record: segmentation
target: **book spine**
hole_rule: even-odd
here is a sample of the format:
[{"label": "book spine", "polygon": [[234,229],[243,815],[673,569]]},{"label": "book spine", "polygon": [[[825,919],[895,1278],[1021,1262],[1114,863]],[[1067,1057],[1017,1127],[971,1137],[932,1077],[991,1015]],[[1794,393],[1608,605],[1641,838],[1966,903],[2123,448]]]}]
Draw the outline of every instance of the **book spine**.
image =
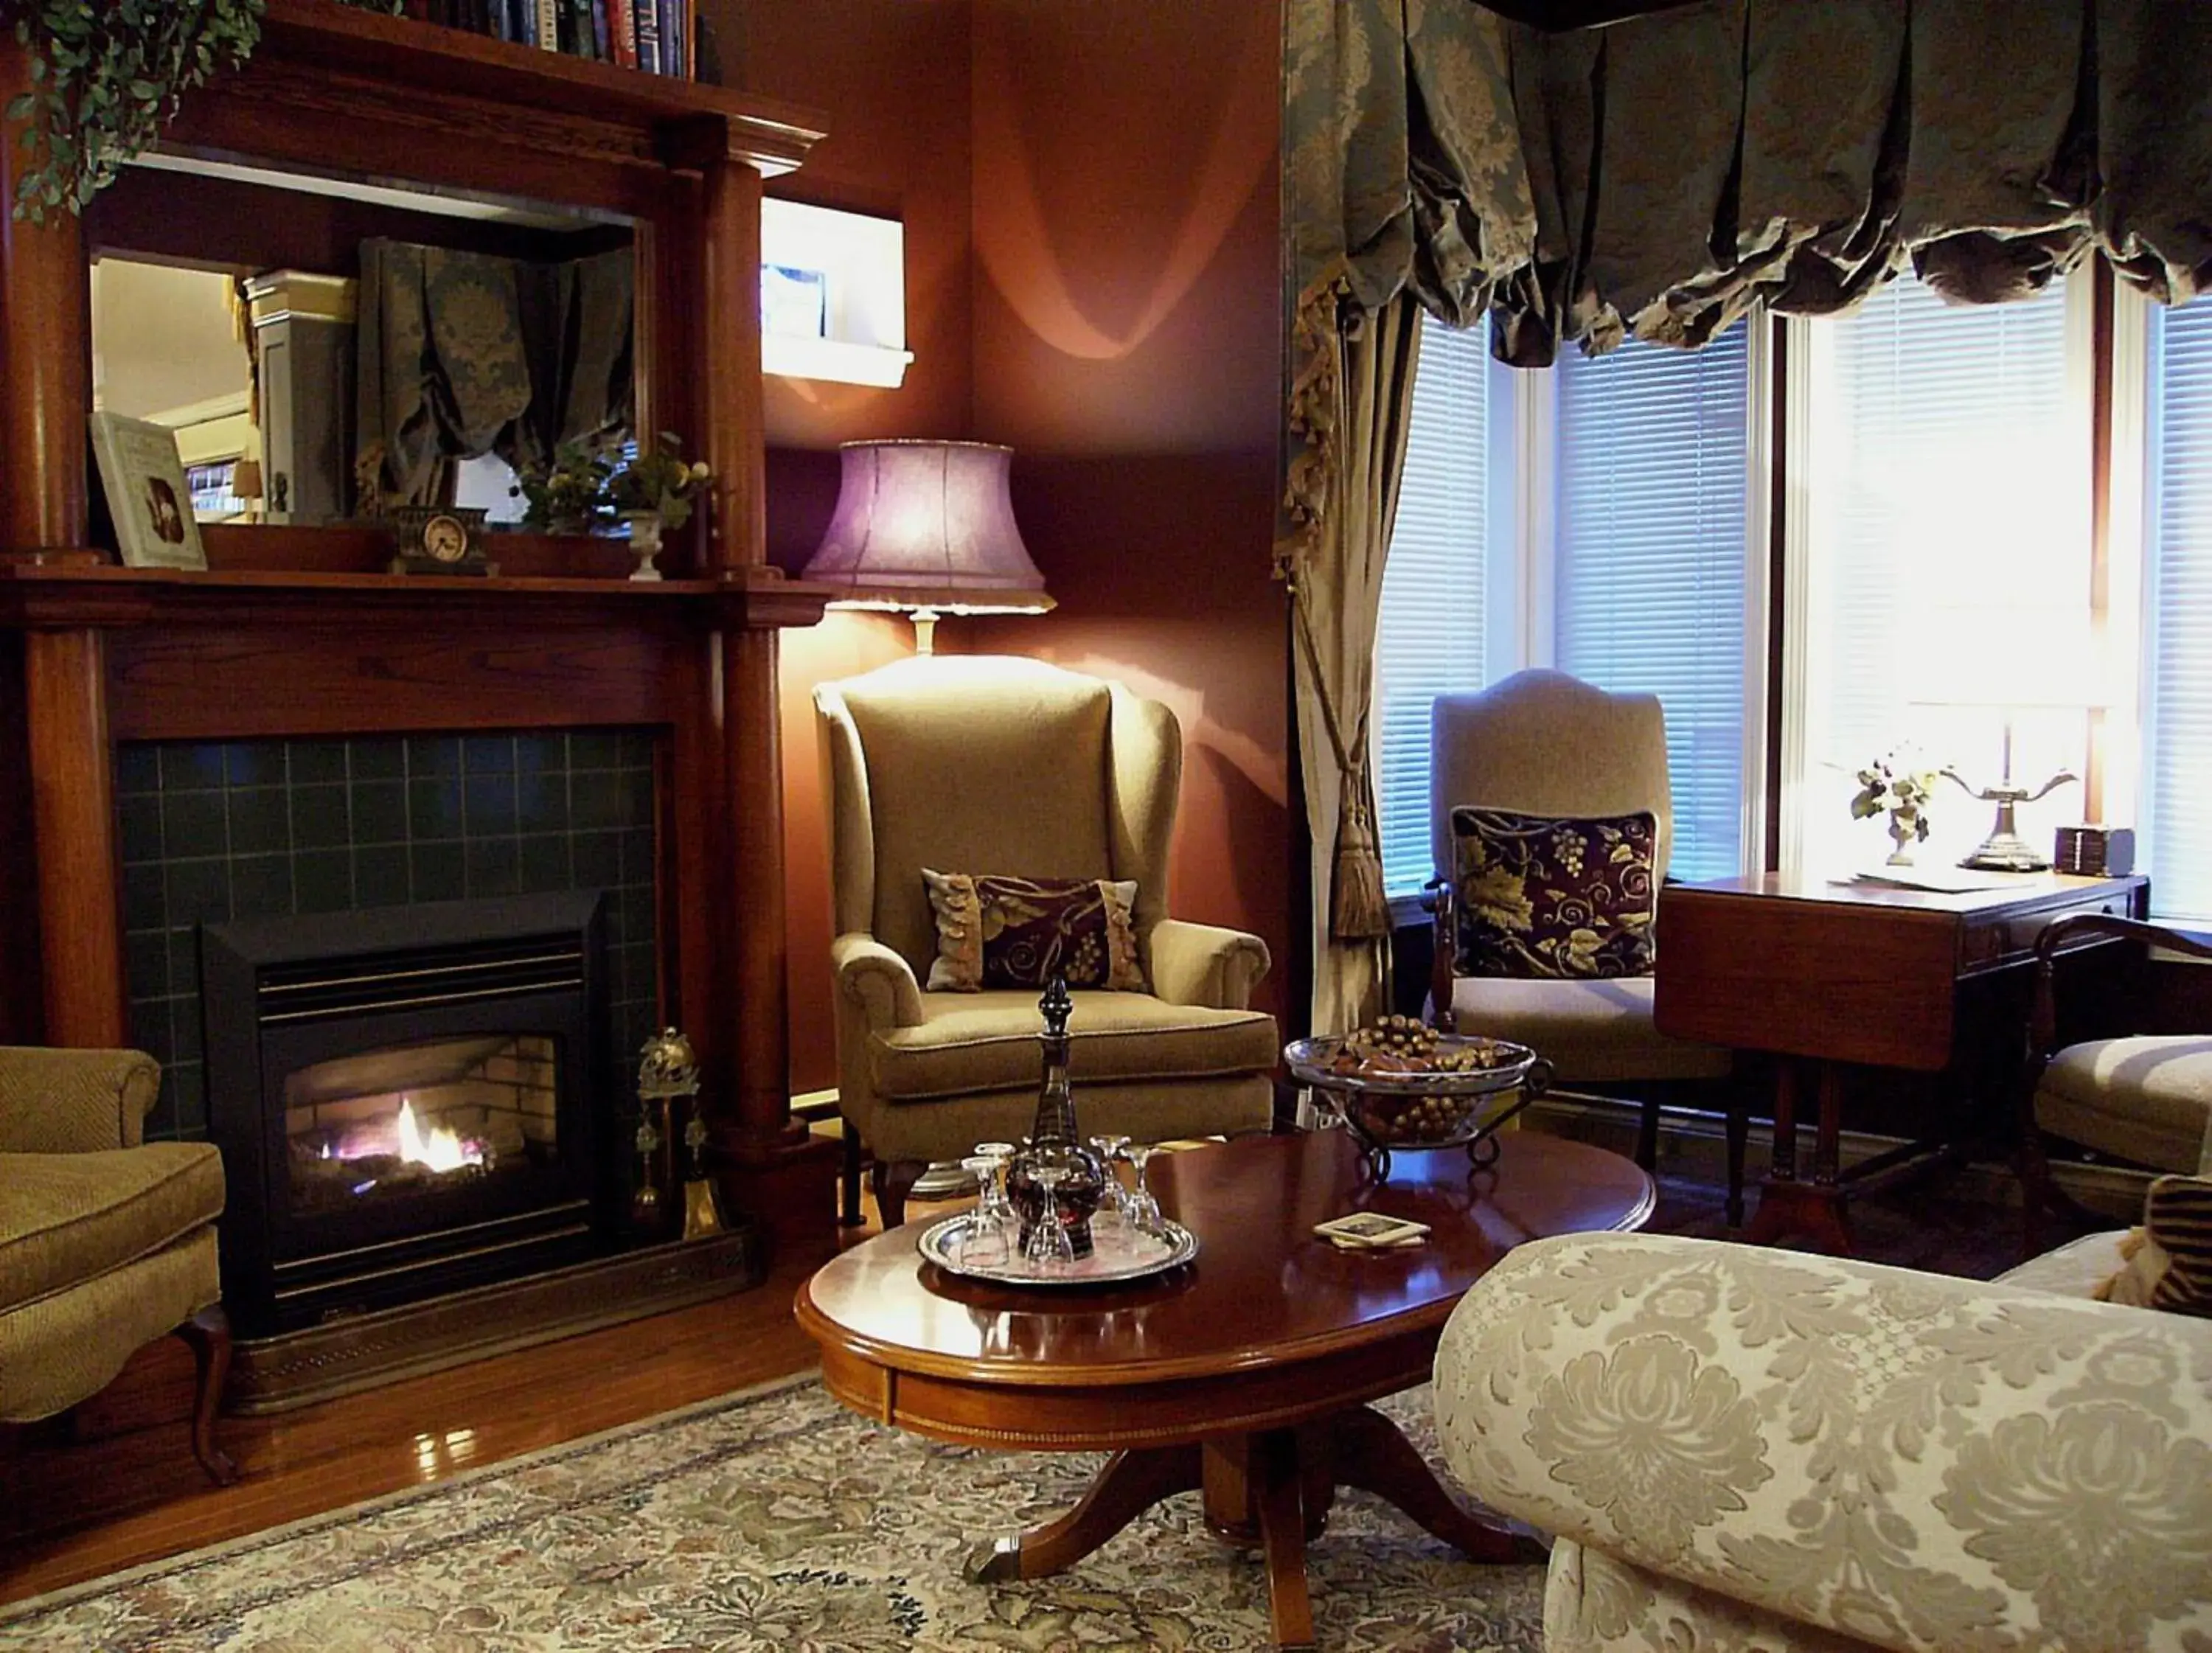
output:
[{"label": "book spine", "polygon": [[672,65],[670,72],[680,77],[688,78],[692,75],[690,41],[692,0],[670,0],[674,16],[672,35]]},{"label": "book spine", "polygon": [[611,61],[610,28],[607,0],[589,0],[594,55],[600,61]]},{"label": "book spine", "polygon": [[557,0],[536,0],[536,44],[545,50],[558,52],[560,36]]},{"label": "book spine", "polygon": [[647,73],[661,73],[659,47],[659,0],[632,0],[636,27],[638,66]]},{"label": "book spine", "polygon": [[593,21],[592,0],[570,0],[570,27],[573,37],[572,49],[577,56],[595,60],[599,55]]},{"label": "book spine", "polygon": [[635,69],[639,67],[633,8],[634,0],[608,0],[611,43],[614,62],[625,68]]}]

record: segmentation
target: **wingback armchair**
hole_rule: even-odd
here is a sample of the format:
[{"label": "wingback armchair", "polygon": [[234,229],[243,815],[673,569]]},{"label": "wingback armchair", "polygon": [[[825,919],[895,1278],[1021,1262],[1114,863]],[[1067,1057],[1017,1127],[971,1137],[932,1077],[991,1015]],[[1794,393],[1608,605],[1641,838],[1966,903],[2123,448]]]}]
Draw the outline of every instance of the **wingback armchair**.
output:
[{"label": "wingback armchair", "polygon": [[[1438,873],[1431,996],[1432,1016],[1465,1032],[1488,1034],[1529,1045],[1553,1063],[1556,1085],[1628,1089],[1642,1105],[1637,1158],[1649,1170],[1654,1161],[1660,1104],[1653,1084],[1729,1079],[1734,1059],[1725,1049],[1666,1038],[1653,1023],[1654,976],[1557,980],[1455,975],[1457,909],[1450,881],[1455,860],[1451,811],[1467,805],[1537,816],[1588,817],[1649,812],[1656,821],[1655,884],[1665,878],[1674,832],[1663,712],[1654,695],[1609,693],[1560,672],[1536,669],[1516,672],[1480,692],[1439,696],[1431,713],[1431,818],[1433,864]],[[1729,1114],[1729,1220],[1740,1221],[1742,1152],[1747,1119],[1740,1094],[1731,1086],[1724,1097]]]},{"label": "wingback armchair", "polygon": [[1568,1237],[1522,1245],[1468,1292],[1443,1332],[1436,1362],[1436,1406],[1443,1451],[1462,1484],[1493,1508],[1558,1535],[1548,1570],[1545,1644],[1549,1652],[1718,1648],[1813,1653],[1863,1646],[1901,1650],[2194,1648],[2212,1629],[2212,1321],[2087,1298],[2121,1261],[2118,1235],[2091,1236],[1988,1283],[1717,1242],[1646,1235]]},{"label": "wingback armchair", "polygon": [[1270,962],[1264,943],[1251,934],[1172,919],[1165,914],[1168,854],[1181,785],[1182,733],[1170,709],[1108,681],[1021,658],[930,656],[818,687],[815,693],[830,834],[840,1108],[847,1125],[846,1220],[858,1220],[857,1143],[873,1150],[873,1186],[886,1227],[902,1220],[905,1196],[927,1164],[966,1154],[978,1140],[1015,1139],[1030,1127],[1041,1074],[1036,990],[927,991],[938,935],[921,871],[1135,881],[1133,923],[1148,992],[1077,991],[1070,1070],[1086,1129],[1150,1139],[1255,1130],[1270,1124],[1279,1044],[1273,1019],[1249,1004]]},{"label": "wingback armchair", "polygon": [[[2140,921],[2107,915],[2078,915],[2047,926],[2036,939],[2037,970],[2016,1165],[2023,1184],[2024,1256],[2043,1250],[2045,1215],[2054,1211],[2078,1222],[2095,1218],[2065,1194],[2051,1173],[2045,1137],[2075,1145],[2112,1159],[2154,1170],[2212,1176],[2212,1030],[2195,1021],[2193,1032],[2146,1027],[2138,1007],[2147,997],[2140,974],[2152,949],[2197,963],[2176,969],[2203,968],[2212,960],[2212,947],[2200,939]],[[2136,1014],[2126,1024],[2093,1030],[2102,1036],[2063,1043],[2058,961],[2069,949],[2100,938],[2135,944],[2126,966],[2100,965],[2097,974],[2107,1000],[2124,1004]]]},{"label": "wingback armchair", "polygon": [[143,1119],[155,1100],[160,1070],[149,1056],[133,1051],[0,1048],[0,1422],[25,1423],[54,1415],[99,1392],[140,1346],[174,1332],[193,1348],[199,1372],[192,1445],[202,1465],[219,1484],[234,1479],[234,1468],[216,1444],[213,1425],[229,1357],[230,1334],[221,1309],[216,1223],[225,1203],[223,1170],[218,1149],[208,1143],[143,1142]]}]

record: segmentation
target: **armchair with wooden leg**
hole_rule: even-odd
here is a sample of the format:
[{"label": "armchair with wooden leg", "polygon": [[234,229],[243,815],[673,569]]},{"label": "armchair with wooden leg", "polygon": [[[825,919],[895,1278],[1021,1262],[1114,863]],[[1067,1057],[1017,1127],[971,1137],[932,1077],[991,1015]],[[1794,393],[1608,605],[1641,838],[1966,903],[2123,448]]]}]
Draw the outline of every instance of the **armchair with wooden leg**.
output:
[{"label": "armchair with wooden leg", "polygon": [[[1554,1065],[1554,1085],[1632,1098],[1640,1106],[1637,1161],[1649,1171],[1655,1162],[1662,1094],[1692,1082],[1730,1081],[1734,1063],[1730,1050],[1663,1036],[1654,1025],[1652,975],[1541,976],[1458,974],[1454,966],[1460,943],[1454,811],[1462,806],[1534,817],[1616,817],[1648,813],[1656,839],[1650,872],[1654,891],[1666,874],[1674,826],[1663,713],[1656,696],[1610,693],[1559,672],[1528,669],[1478,692],[1439,696],[1431,713],[1431,811],[1435,926],[1431,1004],[1436,1024],[1528,1044]],[[1747,1105],[1740,1087],[1732,1083],[1715,1088],[1728,1117],[1729,1221],[1740,1224]]]},{"label": "armchair with wooden leg", "polygon": [[2148,922],[2112,915],[2083,914],[2045,926],[2036,940],[2036,980],[2016,1162],[2024,1188],[2023,1256],[2035,1257],[2045,1250],[2044,1219],[2057,1213],[2078,1223],[2105,1224],[2109,1218],[2080,1206],[2063,1192],[2051,1174],[2046,1137],[2069,1143],[2125,1165],[2197,1176],[2212,1176],[2212,1031],[2149,1030],[2139,1012],[2122,1025],[2090,1029],[2069,1024],[2070,1005],[2061,1005],[2059,957],[2088,942],[2108,939],[2135,944],[2132,961],[2116,964],[2100,952],[2097,977],[2109,990],[2098,996],[2103,1005],[2139,1006],[2148,998],[2142,977],[2116,977],[2115,971],[2147,970],[2152,949],[2188,959],[2212,962],[2212,944]]},{"label": "armchair with wooden leg", "polygon": [[61,1413],[105,1389],[139,1347],[173,1333],[194,1349],[198,1373],[191,1446],[204,1469],[220,1485],[235,1479],[235,1468],[216,1445],[213,1429],[230,1355],[230,1333],[221,1307],[216,1224],[225,1202],[224,1173],[218,1149],[208,1143],[143,1141],[143,1122],[156,1097],[160,1068],[139,1051],[0,1048],[0,1423],[28,1423]]},{"label": "armchair with wooden leg", "polygon": [[847,1130],[845,1220],[859,1220],[859,1145],[873,1151],[873,1187],[885,1228],[901,1221],[905,1198],[927,1164],[959,1158],[981,1140],[1016,1140],[1031,1126],[1042,1073],[1036,988],[933,988],[940,933],[923,873],[1104,882],[1133,889],[1128,926],[1142,979],[1126,990],[1078,989],[1070,1064],[1085,1128],[1146,1141],[1267,1129],[1280,1044],[1273,1018],[1249,1004],[1270,959],[1258,936],[1168,917],[1166,872],[1181,781],[1182,733],[1170,708],[1106,680],[1021,658],[937,656],[907,660],[815,690],[830,830],[839,1100]]}]

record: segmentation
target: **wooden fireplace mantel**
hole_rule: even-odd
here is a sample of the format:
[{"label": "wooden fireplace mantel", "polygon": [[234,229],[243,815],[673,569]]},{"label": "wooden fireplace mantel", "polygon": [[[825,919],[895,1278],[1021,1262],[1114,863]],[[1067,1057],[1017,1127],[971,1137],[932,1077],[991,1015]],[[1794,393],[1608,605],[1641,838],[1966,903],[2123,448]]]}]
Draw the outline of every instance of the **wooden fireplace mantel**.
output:
[{"label": "wooden fireplace mantel", "polygon": [[[835,1147],[816,1144],[789,1117],[777,667],[779,628],[817,621],[826,593],[784,580],[766,562],[757,275],[762,177],[800,165],[822,125],[807,112],[726,89],[639,73],[316,0],[270,0],[252,61],[189,94],[159,147],[176,157],[566,207],[632,225],[637,270],[636,428],[677,431],[713,468],[698,528],[670,550],[658,586],[625,580],[620,548],[516,544],[502,576],[441,580],[389,574],[358,526],[210,532],[209,571],[126,570],[87,556],[91,345],[86,230],[65,213],[40,226],[5,219],[27,153],[20,121],[0,122],[0,1040],[106,1046],[127,1041],[113,753],[117,742],[634,724],[663,730],[659,870],[665,1009],[698,1047],[720,1177],[732,1207],[760,1218],[775,1244],[830,1248]],[[11,35],[0,39],[0,108],[29,84],[27,56]]]},{"label": "wooden fireplace mantel", "polygon": [[182,570],[126,568],[101,561],[0,561],[0,625],[21,629],[189,627],[338,623],[349,628],[427,624],[493,628],[515,623],[620,624],[647,617],[727,630],[811,625],[819,621],[835,589],[786,580],[773,568],[733,570],[714,579],[680,578],[646,583],[616,578],[529,575],[466,578],[270,569]]}]

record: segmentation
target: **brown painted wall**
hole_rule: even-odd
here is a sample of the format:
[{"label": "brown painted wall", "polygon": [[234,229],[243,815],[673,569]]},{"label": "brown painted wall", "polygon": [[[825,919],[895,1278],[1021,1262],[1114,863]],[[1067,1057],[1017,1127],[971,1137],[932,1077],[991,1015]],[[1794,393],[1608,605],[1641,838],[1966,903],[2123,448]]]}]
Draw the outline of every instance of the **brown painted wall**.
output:
[{"label": "brown painted wall", "polygon": [[[902,217],[906,231],[908,341],[917,358],[898,392],[769,380],[769,554],[795,570],[813,550],[835,500],[837,441],[874,435],[973,436],[1015,446],[1015,503],[1024,535],[1060,606],[1039,620],[946,621],[940,649],[1024,653],[1117,678],[1173,705],[1186,732],[1186,777],[1170,893],[1178,915],[1257,931],[1278,957],[1266,1002],[1280,1013],[1289,973],[1291,835],[1283,594],[1268,576],[1279,378],[1276,167],[1279,26],[1275,7],[1244,0],[1115,0],[1110,27],[1079,0],[840,0],[831,27],[816,0],[706,0],[730,82],[820,110],[830,133],[802,171],[769,188],[796,199]],[[903,657],[913,641],[902,620],[835,614],[817,629],[785,635],[782,673],[793,1089],[836,1084],[829,994],[827,866],[811,699],[813,684]]]},{"label": "brown painted wall", "polygon": [[1292,847],[1284,594],[1269,576],[1279,399],[1279,21],[1277,8],[1248,0],[1120,0],[1107,29],[1097,8],[1071,0],[975,0],[974,58],[975,435],[1015,446],[1014,498],[1024,535],[1060,606],[1049,616],[943,627],[940,647],[1025,653],[1120,679],[1172,705],[1185,730],[1186,776],[1171,876],[1170,906],[1181,916],[1250,929],[1265,938],[1278,963],[1263,988],[1267,1007],[1283,1015],[1290,977]]},{"label": "brown painted wall", "polygon": [[[769,184],[769,192],[811,204],[899,218],[904,223],[908,346],[916,358],[896,391],[769,377],[763,401],[768,439],[768,535],[770,558],[793,572],[805,564],[826,526],[837,488],[837,442],[879,435],[964,437],[972,423],[970,309],[969,8],[966,0],[842,0],[827,13],[818,0],[702,0],[702,13],[716,28],[726,82],[820,111],[828,133],[801,171]],[[830,925],[826,846],[811,693],[816,683],[868,670],[911,653],[911,628],[884,616],[833,613],[817,628],[783,635],[781,672],[787,848],[792,1086],[803,1092],[836,1084],[830,991]]]}]

